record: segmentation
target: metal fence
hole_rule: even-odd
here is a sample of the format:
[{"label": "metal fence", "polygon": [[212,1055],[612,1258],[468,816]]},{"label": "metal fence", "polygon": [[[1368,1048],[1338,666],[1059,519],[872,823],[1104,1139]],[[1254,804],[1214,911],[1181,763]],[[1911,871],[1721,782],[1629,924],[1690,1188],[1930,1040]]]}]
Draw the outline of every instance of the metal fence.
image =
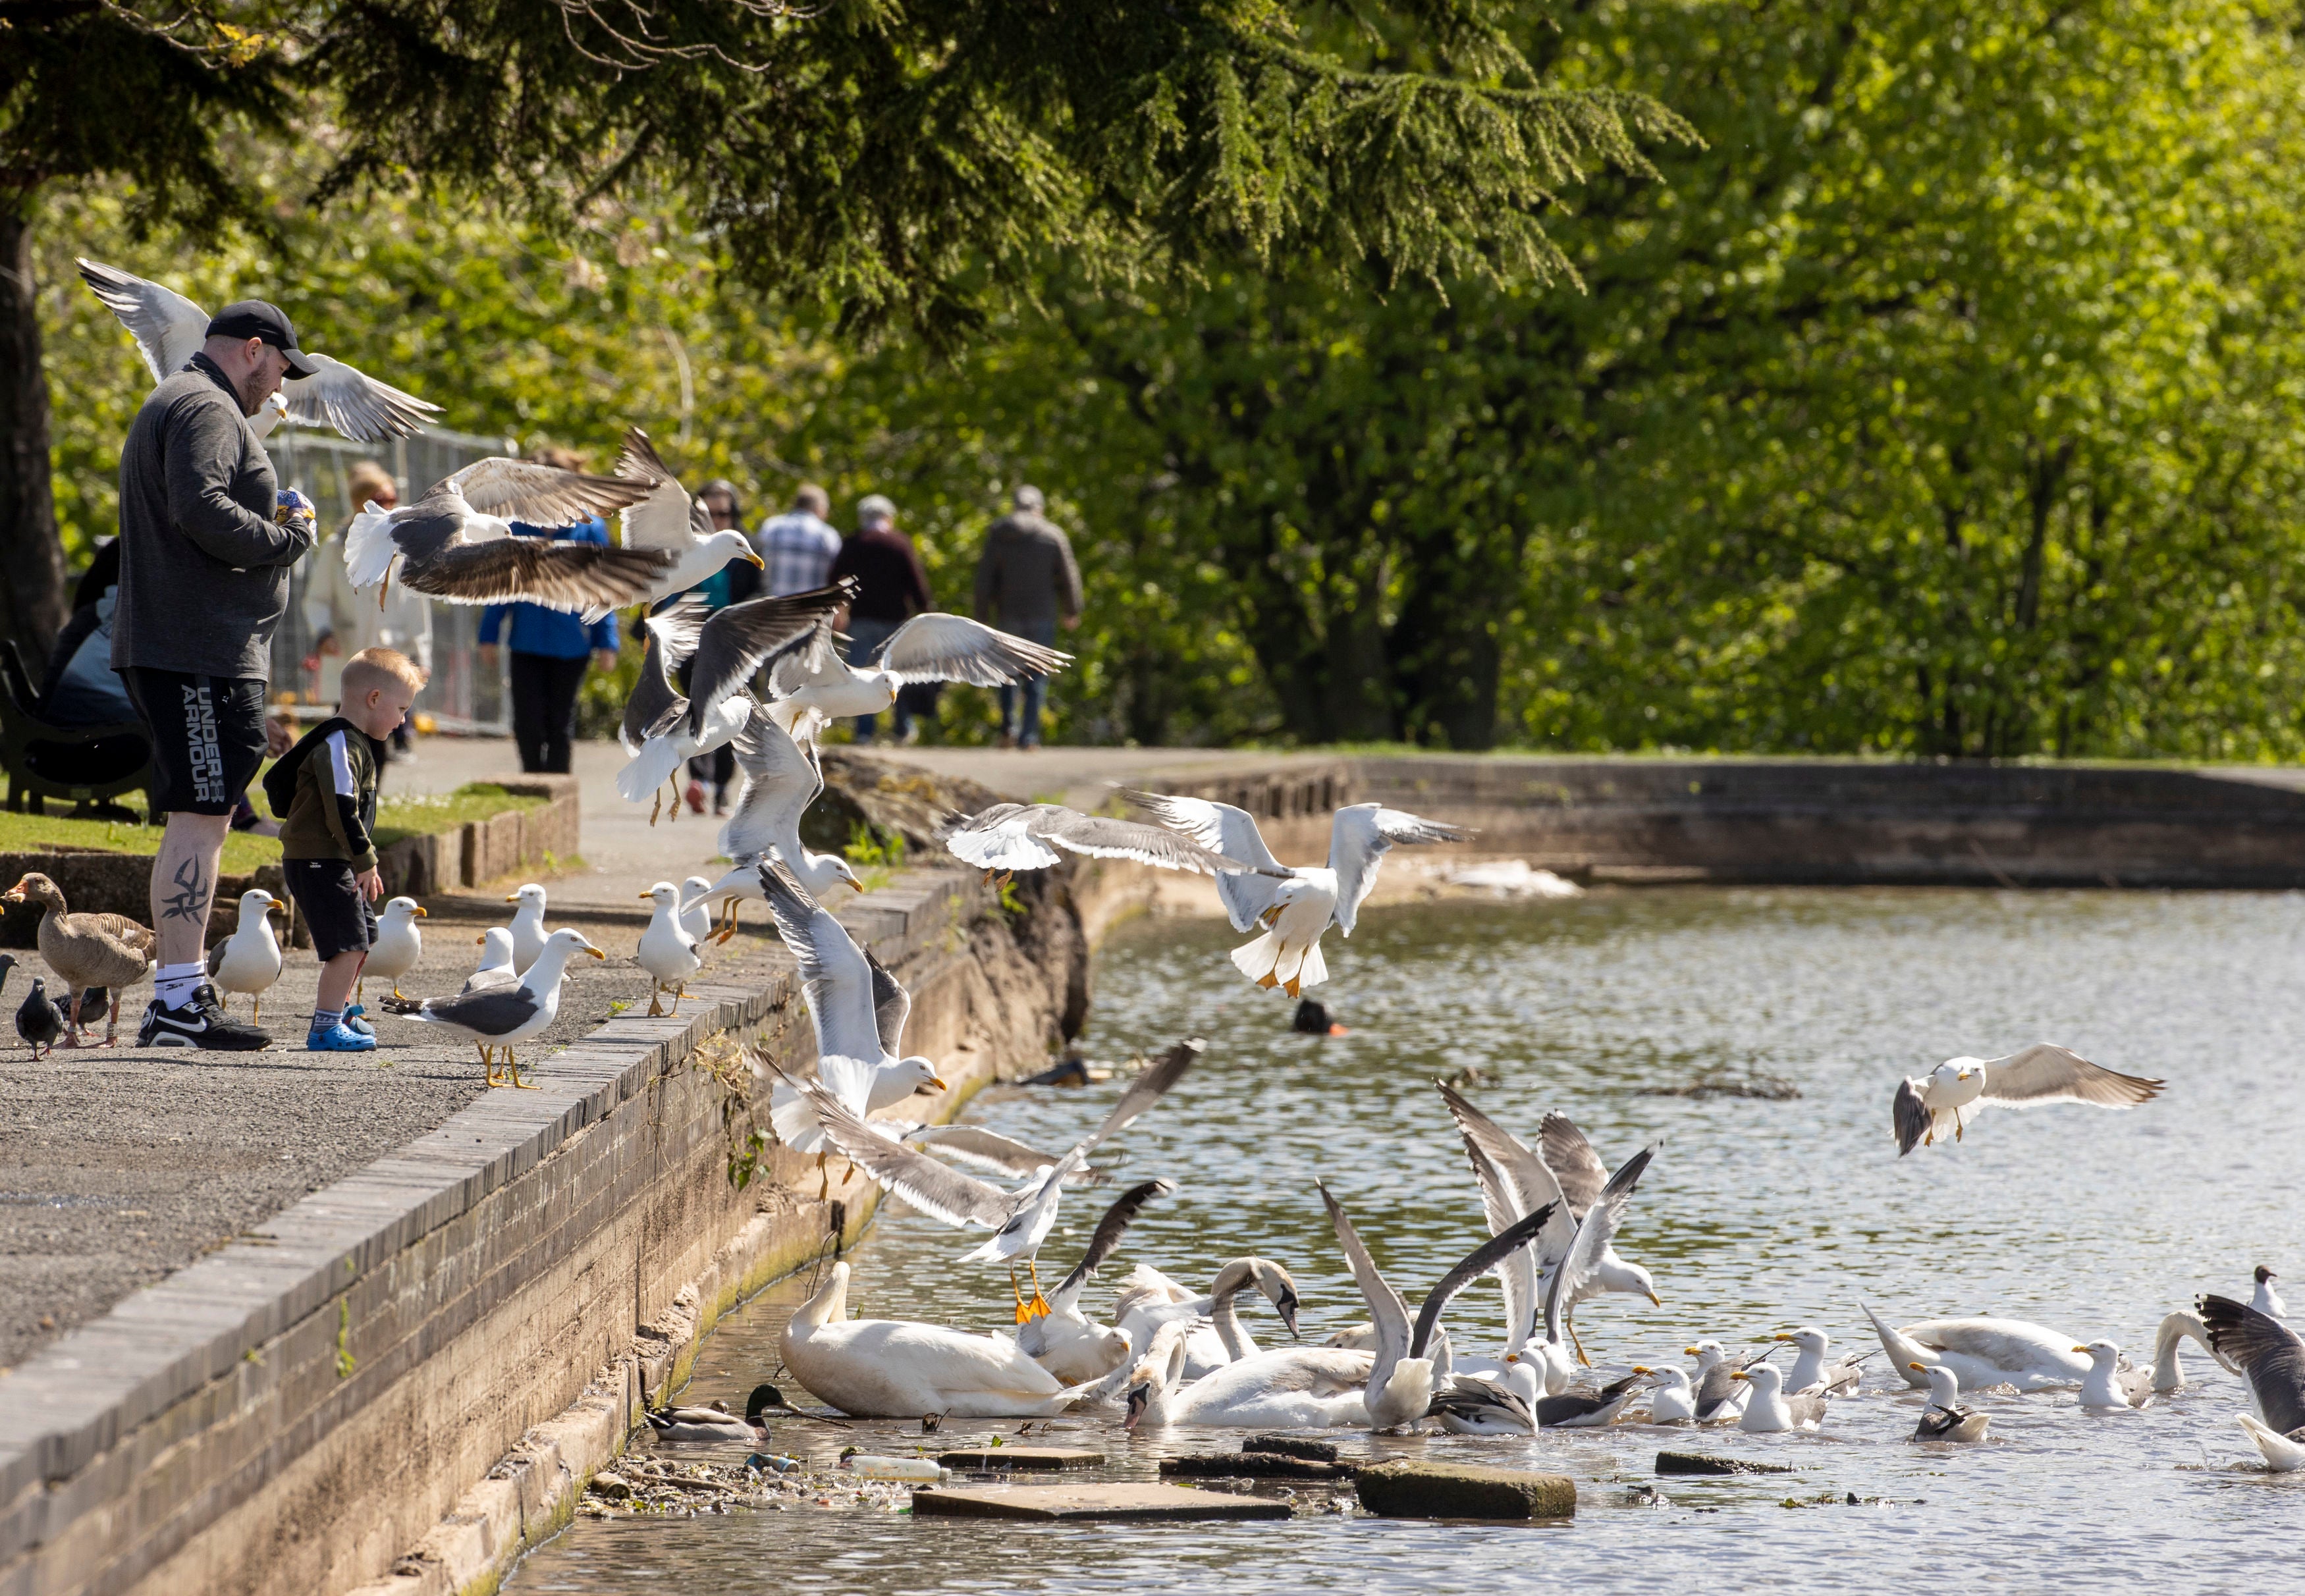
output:
[{"label": "metal fence", "polygon": [[[275,692],[293,687],[307,705],[320,698],[319,673],[305,666],[317,641],[304,615],[303,603],[313,560],[342,557],[334,535],[357,509],[346,486],[346,471],[358,461],[375,460],[391,472],[408,503],[438,480],[478,458],[517,453],[514,440],[430,428],[387,445],[358,444],[327,432],[283,423],[265,441],[280,483],[305,493],[316,505],[325,541],[293,572],[291,602],[272,644],[272,683]],[[509,735],[508,700],[504,664],[489,670],[481,665],[476,641],[482,612],[479,607],[436,602],[430,608],[433,638],[430,677],[415,707],[432,715],[440,731]]]}]

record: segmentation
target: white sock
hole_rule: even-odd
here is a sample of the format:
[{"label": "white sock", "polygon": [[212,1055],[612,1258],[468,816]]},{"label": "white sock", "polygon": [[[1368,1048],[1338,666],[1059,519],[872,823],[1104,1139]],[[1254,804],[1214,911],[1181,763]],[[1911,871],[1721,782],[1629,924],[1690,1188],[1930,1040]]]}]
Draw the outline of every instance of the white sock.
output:
[{"label": "white sock", "polygon": [[178,1008],[190,1002],[195,991],[208,977],[203,963],[159,965],[155,975],[156,998],[165,1007]]}]

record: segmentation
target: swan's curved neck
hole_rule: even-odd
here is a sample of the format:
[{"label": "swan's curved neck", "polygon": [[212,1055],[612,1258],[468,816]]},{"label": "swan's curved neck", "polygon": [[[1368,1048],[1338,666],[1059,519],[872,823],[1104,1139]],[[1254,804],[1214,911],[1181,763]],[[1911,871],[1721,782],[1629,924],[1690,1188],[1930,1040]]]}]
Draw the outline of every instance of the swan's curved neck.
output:
[{"label": "swan's curved neck", "polygon": [[2165,1316],[2157,1329],[2152,1383],[2156,1390],[2172,1390],[2182,1385],[2184,1378],[2180,1355],[2181,1342],[2189,1335],[2215,1357],[2205,1322],[2196,1314],[2180,1310]]},{"label": "swan's curved neck", "polygon": [[1255,1353],[1259,1349],[1238,1319],[1236,1303],[1237,1295],[1255,1278],[1255,1263],[1249,1260],[1236,1260],[1221,1270],[1212,1288],[1208,1310],[1215,1333],[1226,1349],[1229,1360],[1237,1362]]},{"label": "swan's curved neck", "polygon": [[846,1269],[835,1270],[824,1286],[813,1296],[794,1312],[790,1321],[795,1325],[805,1329],[820,1328],[828,1324],[844,1322],[846,1317],[846,1295],[847,1278]]}]

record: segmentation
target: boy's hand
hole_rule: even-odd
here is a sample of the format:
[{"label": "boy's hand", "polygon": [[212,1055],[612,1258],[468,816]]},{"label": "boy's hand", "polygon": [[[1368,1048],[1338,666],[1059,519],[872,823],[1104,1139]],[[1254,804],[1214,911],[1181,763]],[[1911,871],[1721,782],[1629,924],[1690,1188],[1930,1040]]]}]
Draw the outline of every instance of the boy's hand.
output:
[{"label": "boy's hand", "polygon": [[379,869],[372,868],[365,871],[358,872],[355,877],[356,886],[371,903],[378,900],[384,895]]}]

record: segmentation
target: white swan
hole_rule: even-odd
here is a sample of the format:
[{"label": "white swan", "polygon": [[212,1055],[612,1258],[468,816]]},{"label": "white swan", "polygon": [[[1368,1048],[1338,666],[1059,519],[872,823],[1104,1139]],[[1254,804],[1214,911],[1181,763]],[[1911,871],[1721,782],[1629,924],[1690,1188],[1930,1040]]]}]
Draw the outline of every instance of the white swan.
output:
[{"label": "white swan", "polygon": [[1963,1391],[2008,1383],[2022,1392],[2080,1385],[2090,1371],[2089,1356],[2075,1351],[2075,1339],[2037,1324],[1990,1317],[1923,1321],[1892,1329],[1867,1304],[1861,1304],[1894,1366],[1912,1386],[1924,1387],[1926,1377],[1913,1371],[1912,1364],[1942,1365],[1953,1371]]},{"label": "white swan", "polygon": [[974,1334],[926,1322],[847,1319],[846,1300],[850,1266],[835,1263],[825,1286],[792,1314],[779,1345],[786,1365],[812,1393],[844,1413],[856,1416],[914,1418],[935,1413],[953,1417],[1027,1417],[1054,1415],[1096,1394],[1091,1386],[1067,1385],[1032,1359],[1006,1336]]},{"label": "white swan", "polygon": [[1135,1366],[1125,1386],[1126,1427],[1328,1428],[1370,1425],[1371,1418],[1365,1396],[1374,1359],[1371,1354],[1332,1348],[1292,1348],[1255,1354],[1187,1386],[1181,1380],[1189,1325],[1175,1320],[1160,1327],[1144,1358]]}]

